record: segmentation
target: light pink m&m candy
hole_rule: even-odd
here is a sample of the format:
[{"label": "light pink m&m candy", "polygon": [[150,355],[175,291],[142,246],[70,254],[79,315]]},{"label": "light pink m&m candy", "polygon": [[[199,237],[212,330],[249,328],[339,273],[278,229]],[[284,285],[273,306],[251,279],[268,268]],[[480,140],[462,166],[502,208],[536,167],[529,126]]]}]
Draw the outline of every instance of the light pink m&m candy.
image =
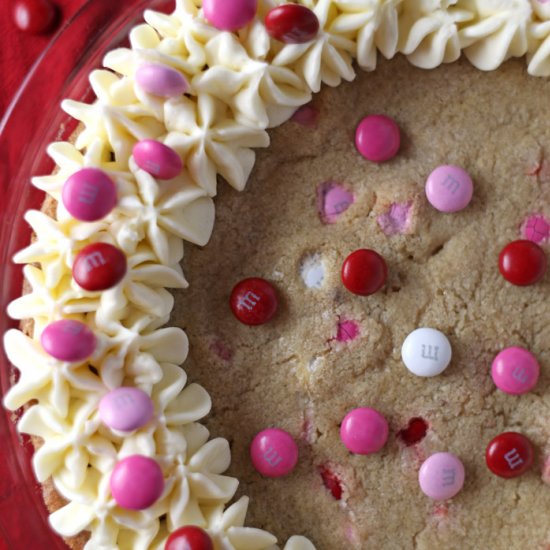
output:
[{"label": "light pink m&m candy", "polygon": [[261,474],[267,477],[280,477],[289,474],[294,468],[298,459],[298,448],[296,443],[290,434],[283,430],[278,428],[271,428],[259,432],[253,439],[250,449],[250,454],[252,462],[256,470]]},{"label": "light pink m&m candy", "polygon": [[156,140],[147,139],[137,142],[133,149],[133,155],[137,165],[143,170],[160,179],[171,179],[177,177],[181,172],[183,168],[183,163],[179,155],[171,148]]},{"label": "light pink m&m candy", "polygon": [[257,9],[257,0],[203,0],[202,5],[204,15],[208,22],[218,29],[228,31],[235,31],[247,25],[255,16]]},{"label": "light pink m&m candy", "polygon": [[164,479],[162,471],[158,463],[154,460],[148,457],[140,455],[131,455],[117,463],[110,477],[110,487],[113,498],[120,507],[130,510],[143,510],[153,505],[161,495],[164,489]]},{"label": "light pink m&m candy", "polygon": [[394,120],[384,115],[372,115],[364,118],[359,124],[356,130],[355,141],[356,147],[360,154],[367,159],[373,162],[379,163],[387,161],[395,157],[400,147],[400,131],[398,126]]},{"label": "light pink m&m candy", "polygon": [[82,221],[90,222],[99,220],[109,214],[116,204],[117,200],[117,193],[115,184],[107,174],[101,170],[96,168],[83,168],[75,173],[67,179],[62,188],[62,202],[69,213],[76,219]]},{"label": "light pink m&m candy", "polygon": [[180,72],[173,68],[166,65],[150,63],[140,66],[137,70],[135,76],[136,82],[139,87],[146,92],[154,95],[167,98],[180,96],[188,91],[189,85],[186,79]]},{"label": "light pink m&m candy", "polygon": [[495,385],[502,391],[509,394],[516,395],[526,393],[533,389],[536,385],[539,377],[540,367],[534,355],[526,349],[519,347],[510,347],[501,351],[495,358],[492,363],[491,374]]},{"label": "light pink m&m candy", "polygon": [[94,352],[96,345],[96,339],[94,334],[90,328],[85,324],[81,322],[73,320],[61,320],[49,324],[43,331],[40,337],[42,347],[47,353],[56,359],[69,362],[78,362],[83,361],[90,357]]},{"label": "light pink m&m candy", "polygon": [[460,211],[466,207],[470,203],[473,193],[473,183],[469,174],[463,169],[459,167],[451,165],[443,165],[435,169],[429,176],[427,180],[425,190],[427,198],[431,205],[439,211],[447,213]]},{"label": "light pink m&m candy", "polygon": [[152,418],[154,411],[153,403],[150,397],[143,391],[138,388],[132,387],[120,387],[106,394],[101,400],[99,404],[99,414],[101,419],[104,424],[113,429],[123,432],[130,432],[140,428],[147,424]]},{"label": "light pink m&m candy", "polygon": [[421,490],[429,497],[434,500],[446,500],[455,496],[463,487],[465,476],[464,466],[458,457],[451,453],[445,452],[440,452],[432,455],[424,461],[419,471],[419,482]]},{"label": "light pink m&m candy", "polygon": [[365,455],[377,452],[382,449],[387,440],[389,431],[388,424],[384,416],[375,409],[361,407],[363,408],[357,408],[347,413],[342,422],[340,429],[340,436],[342,441],[348,450],[353,453]]}]

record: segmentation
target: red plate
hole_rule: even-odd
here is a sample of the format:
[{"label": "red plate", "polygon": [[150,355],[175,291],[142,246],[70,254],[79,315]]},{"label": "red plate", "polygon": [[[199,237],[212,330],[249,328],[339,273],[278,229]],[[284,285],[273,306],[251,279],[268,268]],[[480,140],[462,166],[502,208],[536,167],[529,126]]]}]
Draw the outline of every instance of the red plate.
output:
[{"label": "red plate", "polygon": [[[28,242],[31,232],[22,219],[25,209],[39,207],[44,195],[29,184],[31,176],[47,174],[53,169],[53,163],[45,154],[46,145],[53,141],[67,139],[77,124],[60,110],[59,105],[62,99],[89,100],[93,97],[87,79],[90,70],[100,67],[102,58],[107,51],[123,43],[131,27],[142,20],[142,13],[146,8],[168,12],[173,9],[173,0],[125,0],[119,3],[108,0],[90,0],[60,31],[32,69],[0,124],[0,185],[2,205],[0,216],[0,308],[4,312],[8,303],[19,295],[22,282],[21,267],[12,264],[11,256]],[[68,546],[50,529],[39,485],[35,481],[30,464],[33,449],[28,439],[16,433],[14,415],[0,408],[0,549],[46,548],[50,550],[65,550]],[[0,393],[4,395],[16,376],[16,371],[9,363],[2,348],[0,352]],[[0,317],[0,333],[17,325],[4,314]]]}]

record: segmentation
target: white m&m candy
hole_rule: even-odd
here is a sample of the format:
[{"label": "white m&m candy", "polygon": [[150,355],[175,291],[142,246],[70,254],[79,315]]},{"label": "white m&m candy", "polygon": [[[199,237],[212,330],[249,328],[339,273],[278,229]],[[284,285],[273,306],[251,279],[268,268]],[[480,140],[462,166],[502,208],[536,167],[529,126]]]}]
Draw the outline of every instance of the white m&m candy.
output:
[{"label": "white m&m candy", "polygon": [[452,353],[451,346],[446,336],[441,332],[435,329],[424,327],[415,330],[408,335],[402,346],[401,355],[406,367],[414,374],[418,376],[427,377],[435,376],[444,371],[451,361]]}]

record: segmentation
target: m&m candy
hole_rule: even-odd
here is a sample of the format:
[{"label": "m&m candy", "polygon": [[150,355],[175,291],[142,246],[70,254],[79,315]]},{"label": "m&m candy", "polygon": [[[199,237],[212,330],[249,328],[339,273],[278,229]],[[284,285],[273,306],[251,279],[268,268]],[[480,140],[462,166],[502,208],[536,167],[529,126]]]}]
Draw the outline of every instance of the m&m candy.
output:
[{"label": "m&m candy", "polygon": [[103,396],[99,404],[99,415],[103,423],[112,429],[123,432],[130,432],[138,429],[146,425],[152,419],[154,412],[154,408],[152,400],[143,390],[133,387],[119,387]]},{"label": "m&m candy", "polygon": [[458,457],[451,453],[447,452],[439,452],[432,455],[425,460],[421,466],[418,477],[421,490],[425,494],[432,499],[438,501],[450,499],[460,492],[464,484],[465,476],[464,466]]},{"label": "m&m candy", "polygon": [[489,469],[497,476],[508,479],[520,476],[530,469],[533,464],[534,458],[534,447],[530,440],[522,434],[517,432],[504,432],[494,438],[488,445],[486,449],[486,462]]},{"label": "m&m candy", "polygon": [[72,271],[73,277],[77,284],[84,289],[90,291],[99,291],[106,290],[115,286],[124,278],[127,270],[127,265],[126,258],[122,251],[116,247],[107,243],[95,243],[85,247],[79,252],[74,261]]},{"label": "m&m candy", "polygon": [[244,324],[251,325],[260,325],[269,321],[276,313],[278,306],[278,299],[276,291],[272,284],[266,280],[261,278],[249,278],[241,281],[233,288],[230,299],[230,306],[235,317]]},{"label": "m&m candy", "polygon": [[526,349],[514,346],[502,350],[495,358],[492,363],[491,372],[492,378],[496,386],[502,391],[509,394],[516,395],[526,393],[533,389],[537,383],[540,371],[540,367],[534,355]]},{"label": "m&m candy", "polygon": [[73,320],[64,319],[48,324],[41,334],[40,339],[43,349],[51,356],[61,361],[74,362],[80,362],[86,360],[94,353],[96,346],[96,338],[92,330],[84,323]]},{"label": "m&m candy", "polygon": [[298,448],[296,443],[290,434],[283,430],[278,428],[271,428],[259,432],[253,439],[250,449],[250,454],[252,462],[256,470],[261,474],[267,477],[279,477],[287,475],[294,469],[298,459]]},{"label": "m&m candy", "polygon": [[164,550],[213,550],[214,548],[212,540],[209,534],[203,529],[194,525],[188,525],[178,529],[172,533],[166,542]]},{"label": "m&m candy", "polygon": [[387,441],[389,429],[387,421],[381,413],[371,408],[361,407],[348,412],[341,423],[340,432],[341,439],[345,446],[350,452],[363,455],[375,453],[382,449]]},{"label": "m&m candy", "polygon": [[450,343],[447,337],[441,332],[435,329],[427,327],[423,327],[415,330],[408,335],[403,343],[401,351],[402,360],[409,371],[418,376],[425,377],[431,377],[442,373],[450,363],[452,355],[452,351]]},{"label": "m&m candy", "polygon": [[345,260],[342,266],[341,274],[341,278],[344,285],[350,292],[362,296],[367,296],[378,292],[385,284],[387,277],[388,271],[386,263],[383,257],[374,250],[364,249],[359,249],[350,254]]}]

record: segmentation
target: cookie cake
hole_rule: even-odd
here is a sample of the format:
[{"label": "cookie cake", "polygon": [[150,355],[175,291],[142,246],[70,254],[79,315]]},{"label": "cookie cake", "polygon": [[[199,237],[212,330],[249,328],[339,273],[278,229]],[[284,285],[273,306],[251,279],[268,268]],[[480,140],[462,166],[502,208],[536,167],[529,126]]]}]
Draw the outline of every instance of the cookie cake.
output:
[{"label": "cookie cake", "polygon": [[23,322],[4,336],[5,351],[20,375],[3,399],[7,410],[24,409],[17,428],[34,439],[34,473],[42,485],[52,527],[72,548],[193,550],[430,549],[548,549],[550,545],[550,316],[546,254],[550,228],[550,103],[550,3],[542,0],[303,0],[293,3],[268,0],[177,0],[171,15],[149,11],[130,34],[130,45],[110,52],[89,80],[97,98],[92,105],[65,100],[62,108],[81,123],[73,140],[48,146],[57,171],[32,180],[47,195],[41,210],[25,213],[35,237],[13,260],[24,264],[25,292],[8,307],[8,315]]}]

